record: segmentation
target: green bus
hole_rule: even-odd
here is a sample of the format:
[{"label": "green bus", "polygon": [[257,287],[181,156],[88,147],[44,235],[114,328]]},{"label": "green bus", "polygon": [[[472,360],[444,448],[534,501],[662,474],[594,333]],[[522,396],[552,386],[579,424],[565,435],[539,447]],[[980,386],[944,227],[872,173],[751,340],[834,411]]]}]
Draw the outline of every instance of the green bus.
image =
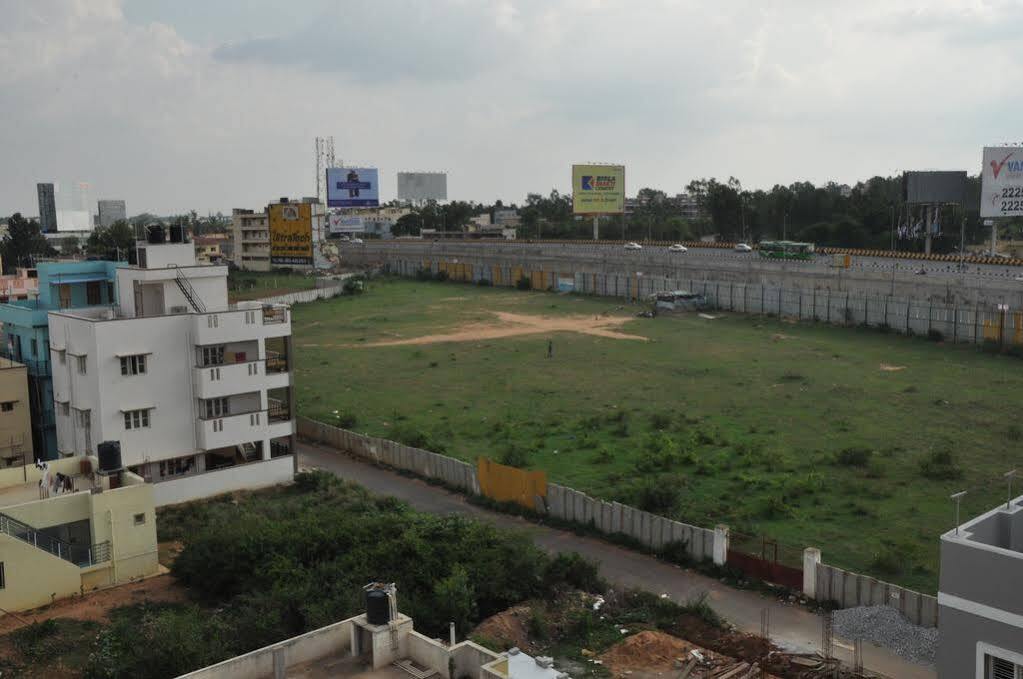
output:
[{"label": "green bus", "polygon": [[759,252],[762,257],[777,259],[786,259],[809,260],[814,257],[815,250],[815,246],[811,243],[787,241],[764,241],[759,244]]}]

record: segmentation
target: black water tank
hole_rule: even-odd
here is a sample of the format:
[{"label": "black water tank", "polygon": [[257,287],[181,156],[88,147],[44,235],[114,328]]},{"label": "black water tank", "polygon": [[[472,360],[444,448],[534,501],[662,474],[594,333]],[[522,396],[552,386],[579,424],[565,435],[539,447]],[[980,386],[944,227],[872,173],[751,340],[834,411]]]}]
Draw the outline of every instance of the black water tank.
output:
[{"label": "black water tank", "polygon": [[368,624],[375,625],[387,625],[390,621],[390,603],[389,598],[386,592],[378,589],[373,589],[366,592],[366,611]]},{"label": "black water tank", "polygon": [[121,451],[119,441],[106,441],[98,444],[97,448],[98,454],[100,472],[112,472],[122,470]]},{"label": "black water tank", "polygon": [[163,225],[153,225],[148,227],[147,228],[147,242],[151,244],[161,244],[165,242],[166,238],[166,234]]},{"label": "black water tank", "polygon": [[183,243],[183,227],[180,225],[170,225],[170,243]]}]

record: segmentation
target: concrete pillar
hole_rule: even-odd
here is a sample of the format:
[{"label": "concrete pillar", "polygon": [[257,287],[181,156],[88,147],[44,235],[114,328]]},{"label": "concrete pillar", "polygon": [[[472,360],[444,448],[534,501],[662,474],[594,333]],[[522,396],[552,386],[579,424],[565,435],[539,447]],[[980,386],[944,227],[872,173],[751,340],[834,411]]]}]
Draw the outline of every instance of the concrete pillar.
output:
[{"label": "concrete pillar", "polygon": [[729,535],[729,528],[725,525],[720,524],[714,527],[713,552],[713,561],[715,565],[721,566],[725,565],[727,558]]},{"label": "concrete pillar", "polygon": [[274,679],[286,679],[286,671],[287,667],[285,654],[286,652],[285,648],[275,648],[272,652],[274,675]]},{"label": "concrete pillar", "polygon": [[817,577],[816,575],[817,567],[821,562],[821,550],[810,547],[803,550],[803,594],[810,599],[817,599],[816,587]]}]

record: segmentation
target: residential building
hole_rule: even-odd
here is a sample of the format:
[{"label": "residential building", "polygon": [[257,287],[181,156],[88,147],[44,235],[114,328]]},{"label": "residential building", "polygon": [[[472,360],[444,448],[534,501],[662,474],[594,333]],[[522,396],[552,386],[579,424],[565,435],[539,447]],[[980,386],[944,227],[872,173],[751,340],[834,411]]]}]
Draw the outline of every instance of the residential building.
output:
[{"label": "residential building", "polygon": [[516,209],[494,209],[492,224],[503,228],[509,228],[513,229],[521,226],[521,219]]},{"label": "residential building", "polygon": [[52,182],[48,183],[37,183],[37,190],[39,213],[39,219],[40,229],[44,232],[57,232],[57,226],[55,185]]},{"label": "residential building", "polygon": [[98,211],[97,218],[97,225],[106,228],[118,221],[123,221],[127,219],[126,208],[126,204],[124,200],[99,200],[97,204]]},{"label": "residential building", "polygon": [[83,261],[79,262],[40,262],[35,270],[37,295],[26,299],[10,298],[0,305],[0,321],[3,331],[3,344],[0,348],[0,356],[25,364],[28,372],[29,402],[32,424],[33,448],[38,459],[53,459],[58,456],[52,383],[49,328],[47,314],[52,310],[85,307],[107,307],[115,302],[116,268],[125,264],[105,261]]},{"label": "residential building", "polygon": [[100,470],[98,457],[78,457],[49,462],[45,471],[34,464],[0,469],[0,610],[21,611],[49,604],[55,600],[156,574],[159,570],[155,522],[154,489],[139,477],[121,469]]},{"label": "residential building", "polygon": [[28,373],[25,365],[0,357],[0,468],[29,464],[34,462],[28,388]]},{"label": "residential building", "polygon": [[270,254],[269,218],[267,211],[255,212],[251,210],[235,208],[232,213],[233,262],[238,268],[249,271],[271,271]]},{"label": "residential building", "polygon": [[22,300],[35,299],[38,295],[38,273],[36,268],[17,267],[14,274],[0,276],[0,302],[7,302],[11,300]]},{"label": "residential building", "polygon": [[158,507],[233,490],[290,481],[294,472],[290,322],[289,307],[251,302],[228,306],[226,265],[197,265],[194,246],[179,229],[150,226],[147,241],[137,244],[137,265],[117,269],[117,307],[55,310],[49,316],[58,448],[62,454],[92,454],[100,441],[119,441],[125,467],[155,485],[155,501]]},{"label": "residential building", "polygon": [[1023,495],[943,534],[940,540],[940,574],[938,600],[940,624],[937,663],[939,679],[1020,679],[1023,675]]},{"label": "residential building", "polygon": [[201,264],[218,264],[223,263],[225,259],[222,246],[228,236],[221,234],[202,236],[197,236],[193,238],[197,262]]},{"label": "residential building", "polygon": [[696,197],[686,193],[681,193],[676,195],[675,200],[678,208],[679,214],[683,219],[694,220],[701,218],[703,216],[703,212]]}]

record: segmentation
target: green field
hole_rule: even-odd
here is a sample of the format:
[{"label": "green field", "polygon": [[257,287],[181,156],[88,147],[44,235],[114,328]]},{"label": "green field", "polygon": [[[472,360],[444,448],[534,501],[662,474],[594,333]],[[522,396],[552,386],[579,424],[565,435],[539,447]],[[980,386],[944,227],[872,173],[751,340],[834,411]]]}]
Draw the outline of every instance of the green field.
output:
[{"label": "green field", "polygon": [[[366,294],[297,306],[293,313],[298,409],[304,415],[471,460],[480,455],[548,471],[550,479],[606,499],[615,499],[708,527],[721,521],[736,531],[770,535],[794,551],[806,545],[822,547],[825,561],[931,592],[937,587],[938,536],[953,523],[949,492],[973,488],[963,507],[963,518],[1005,500],[1001,474],[1023,462],[1016,414],[1023,364],[1017,359],[880,332],[730,315],[708,320],[694,315],[629,320],[620,331],[650,338],[647,342],[606,338],[567,332],[408,346],[365,346],[372,343],[449,332],[467,324],[493,323],[495,311],[550,316],[632,315],[639,309],[616,300],[441,283],[384,280],[371,283]],[[554,358],[546,359],[548,340],[553,340]]]},{"label": "green field", "polygon": [[267,272],[231,271],[228,280],[230,302],[252,300],[315,288],[315,276],[306,276],[302,274]]}]

